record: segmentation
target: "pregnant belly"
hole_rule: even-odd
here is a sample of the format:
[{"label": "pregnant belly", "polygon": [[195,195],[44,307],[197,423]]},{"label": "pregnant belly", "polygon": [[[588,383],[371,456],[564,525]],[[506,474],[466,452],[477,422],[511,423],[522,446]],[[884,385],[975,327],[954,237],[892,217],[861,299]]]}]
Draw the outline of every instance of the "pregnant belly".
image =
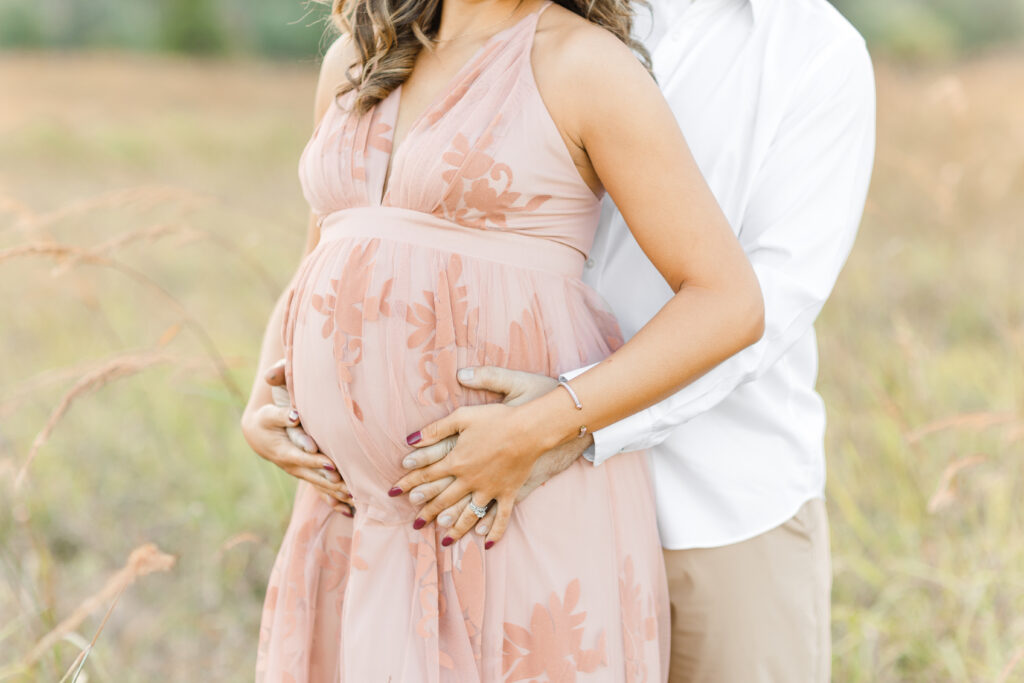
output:
[{"label": "pregnant belly", "polygon": [[289,387],[305,428],[335,463],[358,497],[382,495],[404,471],[399,462],[408,451],[404,436],[462,406],[500,400],[498,395],[462,388],[455,375],[460,367],[491,365],[552,375],[602,359],[620,342],[619,329],[599,298],[576,278],[386,238],[344,237],[321,242],[303,263],[288,304],[283,332]]}]

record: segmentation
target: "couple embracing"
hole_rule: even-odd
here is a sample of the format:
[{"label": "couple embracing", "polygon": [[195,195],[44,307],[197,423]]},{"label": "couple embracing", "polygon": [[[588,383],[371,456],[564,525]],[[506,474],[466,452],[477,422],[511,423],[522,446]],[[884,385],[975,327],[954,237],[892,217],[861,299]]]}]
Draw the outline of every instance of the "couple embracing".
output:
[{"label": "couple embracing", "polygon": [[831,567],[824,490],[824,406],[815,390],[817,355],[813,325],[852,247],[865,200],[874,152],[874,91],[871,65],[861,36],[824,0],[652,0],[650,7],[626,0],[335,0],[333,17],[343,34],[326,51],[317,88],[313,133],[298,159],[299,180],[311,212],[305,254],[270,319],[242,431],[256,452],[302,480],[266,592],[257,655],[257,682],[478,683],[529,681],[816,682],[829,680]]}]

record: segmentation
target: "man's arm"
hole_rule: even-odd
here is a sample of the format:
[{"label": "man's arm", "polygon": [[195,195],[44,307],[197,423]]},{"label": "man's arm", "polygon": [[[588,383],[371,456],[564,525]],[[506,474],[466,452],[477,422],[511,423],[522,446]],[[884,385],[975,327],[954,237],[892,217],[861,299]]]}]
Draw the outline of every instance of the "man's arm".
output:
[{"label": "man's arm", "polygon": [[[794,91],[788,111],[756,177],[739,237],[759,279],[765,302],[765,334],[761,340],[723,362],[664,401],[594,433],[594,447],[584,454],[597,465],[618,453],[647,448],[661,443],[681,424],[716,406],[740,385],[759,378],[810,329],[830,293],[852,247],[862,214],[874,159],[875,137],[875,88],[870,58],[862,40],[830,45],[810,67]],[[563,375],[567,379],[585,372],[590,366]]]}]

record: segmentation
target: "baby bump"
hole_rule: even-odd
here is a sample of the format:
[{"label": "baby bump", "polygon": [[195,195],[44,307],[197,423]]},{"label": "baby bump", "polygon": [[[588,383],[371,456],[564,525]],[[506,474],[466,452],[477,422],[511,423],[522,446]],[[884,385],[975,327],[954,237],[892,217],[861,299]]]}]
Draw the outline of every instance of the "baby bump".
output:
[{"label": "baby bump", "polygon": [[354,488],[365,488],[368,495],[381,495],[403,472],[399,462],[408,450],[404,436],[462,406],[501,399],[494,394],[464,389],[455,378],[459,367],[492,365],[550,375],[596,361],[608,354],[621,340],[612,316],[579,280],[456,253],[384,239],[344,239],[319,245],[297,280],[286,317],[285,343],[290,365],[290,386],[304,425]]}]

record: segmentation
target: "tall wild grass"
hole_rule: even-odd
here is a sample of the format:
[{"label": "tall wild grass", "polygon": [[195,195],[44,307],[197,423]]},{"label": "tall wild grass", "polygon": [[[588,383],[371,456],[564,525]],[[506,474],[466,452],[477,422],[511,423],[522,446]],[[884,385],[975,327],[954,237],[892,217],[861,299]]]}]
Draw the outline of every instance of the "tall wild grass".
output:
[{"label": "tall wild grass", "polygon": [[[228,63],[87,54],[72,62],[56,56],[11,53],[0,58],[0,292],[0,651],[0,681],[251,681],[262,593],[290,508],[295,483],[250,452],[237,430],[269,309],[301,256],[307,212],[296,178],[297,157],[311,130],[315,67],[252,62]],[[1024,681],[1024,370],[1024,244],[1020,238],[1024,205],[1024,97],[1011,84],[1024,82],[1024,55],[1003,54],[944,69],[878,64],[880,149],[861,238],[818,327],[821,346],[820,387],[829,408],[828,487],[834,557],[834,680],[838,681]]]}]

